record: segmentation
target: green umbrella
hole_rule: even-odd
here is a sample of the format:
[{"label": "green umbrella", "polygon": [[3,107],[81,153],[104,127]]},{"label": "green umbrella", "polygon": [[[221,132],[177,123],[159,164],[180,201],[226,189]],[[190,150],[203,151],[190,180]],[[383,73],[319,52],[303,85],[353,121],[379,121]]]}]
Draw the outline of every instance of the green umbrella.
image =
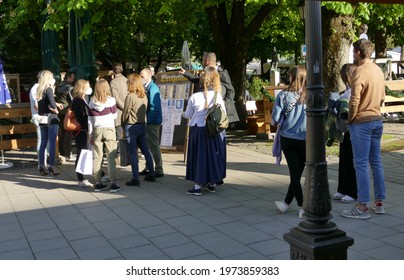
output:
[{"label": "green umbrella", "polygon": [[[56,32],[52,30],[41,30],[41,43],[42,65],[44,70],[49,70],[54,74],[56,78],[60,78],[60,51],[58,45]],[[42,17],[42,23],[44,24],[48,18],[47,14]],[[48,4],[51,2],[48,0],[47,3]]]},{"label": "green umbrella", "polygon": [[80,39],[82,34],[83,26],[91,20],[91,16],[89,12],[86,11],[82,17],[77,16],[77,14],[73,12],[70,12],[70,16],[68,28],[68,58],[70,70],[75,73],[77,79],[85,79],[94,82],[97,75],[95,65],[95,57],[93,49],[93,42],[91,34],[86,38],[84,37]]}]

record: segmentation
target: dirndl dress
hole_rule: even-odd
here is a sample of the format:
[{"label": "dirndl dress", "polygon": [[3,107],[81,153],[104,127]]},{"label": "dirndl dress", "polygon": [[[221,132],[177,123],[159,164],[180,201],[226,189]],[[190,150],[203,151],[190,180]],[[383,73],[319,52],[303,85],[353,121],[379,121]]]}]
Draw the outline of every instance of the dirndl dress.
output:
[{"label": "dirndl dress", "polygon": [[220,134],[212,137],[208,135],[205,127],[199,127],[197,125],[190,127],[188,148],[186,170],[186,179],[194,182],[200,185],[207,183],[213,184],[222,181],[226,173],[226,152],[225,141]]}]

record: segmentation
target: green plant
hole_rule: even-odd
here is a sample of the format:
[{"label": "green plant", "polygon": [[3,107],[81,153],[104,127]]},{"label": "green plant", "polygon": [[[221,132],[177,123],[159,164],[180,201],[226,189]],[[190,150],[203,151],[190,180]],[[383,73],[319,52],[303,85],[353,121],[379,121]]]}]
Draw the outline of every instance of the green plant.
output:
[{"label": "green plant", "polygon": [[248,81],[246,81],[246,88],[248,91],[253,100],[262,100],[264,97],[263,88],[268,85],[269,85],[269,82],[267,80],[263,80],[259,77],[253,76],[250,82]]}]

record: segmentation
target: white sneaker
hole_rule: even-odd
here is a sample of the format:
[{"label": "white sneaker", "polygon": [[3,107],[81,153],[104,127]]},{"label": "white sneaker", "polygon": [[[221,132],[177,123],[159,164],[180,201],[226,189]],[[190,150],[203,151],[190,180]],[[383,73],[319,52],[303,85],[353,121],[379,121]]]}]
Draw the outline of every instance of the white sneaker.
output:
[{"label": "white sneaker", "polygon": [[279,209],[280,213],[285,213],[289,206],[283,201],[276,201],[274,202],[278,209]]},{"label": "white sneaker", "polygon": [[305,212],[302,208],[299,210],[299,218],[302,219],[304,218],[303,215]]},{"label": "white sneaker", "polygon": [[338,192],[337,192],[331,197],[335,200],[341,200],[342,197],[344,197],[344,194],[342,194]]},{"label": "white sneaker", "polygon": [[87,180],[86,179],[82,181],[80,181],[78,182],[78,186],[81,187],[93,187],[93,184]]}]

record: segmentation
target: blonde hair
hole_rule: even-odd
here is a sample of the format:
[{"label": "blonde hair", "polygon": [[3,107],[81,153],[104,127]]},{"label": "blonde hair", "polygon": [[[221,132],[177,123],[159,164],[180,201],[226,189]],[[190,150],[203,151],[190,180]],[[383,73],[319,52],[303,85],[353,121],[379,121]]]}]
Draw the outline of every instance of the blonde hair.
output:
[{"label": "blonde hair", "polygon": [[207,94],[209,90],[213,90],[218,93],[220,98],[222,98],[221,93],[221,89],[220,76],[218,72],[215,67],[209,66],[207,67],[206,67],[204,72],[201,77],[201,84],[203,84],[204,93],[205,105],[205,110],[209,105],[207,99]]},{"label": "blonde hair", "polygon": [[142,85],[142,80],[140,75],[133,73],[127,77],[128,91],[128,93],[131,94],[136,93],[139,98],[144,98],[146,95],[143,84]]},{"label": "blonde hair", "polygon": [[291,78],[290,84],[288,88],[288,91],[293,92],[298,92],[300,95],[299,103],[303,104],[305,103],[306,91],[306,77],[307,73],[305,67],[301,66],[296,66],[290,69],[290,80]]},{"label": "blonde hair", "polygon": [[38,80],[37,96],[37,100],[41,100],[43,95],[43,92],[49,87],[51,87],[50,82],[53,77],[53,73],[51,71],[47,70],[42,70],[39,75]]},{"label": "blonde hair", "polygon": [[73,96],[74,98],[78,98],[83,99],[85,95],[86,87],[89,83],[88,81],[83,79],[79,79],[76,83],[73,90]]},{"label": "blonde hair", "polygon": [[97,101],[101,103],[105,103],[107,102],[107,98],[111,96],[111,92],[110,87],[108,83],[105,79],[101,78],[99,79],[98,79],[95,85],[94,100],[95,101]]}]

